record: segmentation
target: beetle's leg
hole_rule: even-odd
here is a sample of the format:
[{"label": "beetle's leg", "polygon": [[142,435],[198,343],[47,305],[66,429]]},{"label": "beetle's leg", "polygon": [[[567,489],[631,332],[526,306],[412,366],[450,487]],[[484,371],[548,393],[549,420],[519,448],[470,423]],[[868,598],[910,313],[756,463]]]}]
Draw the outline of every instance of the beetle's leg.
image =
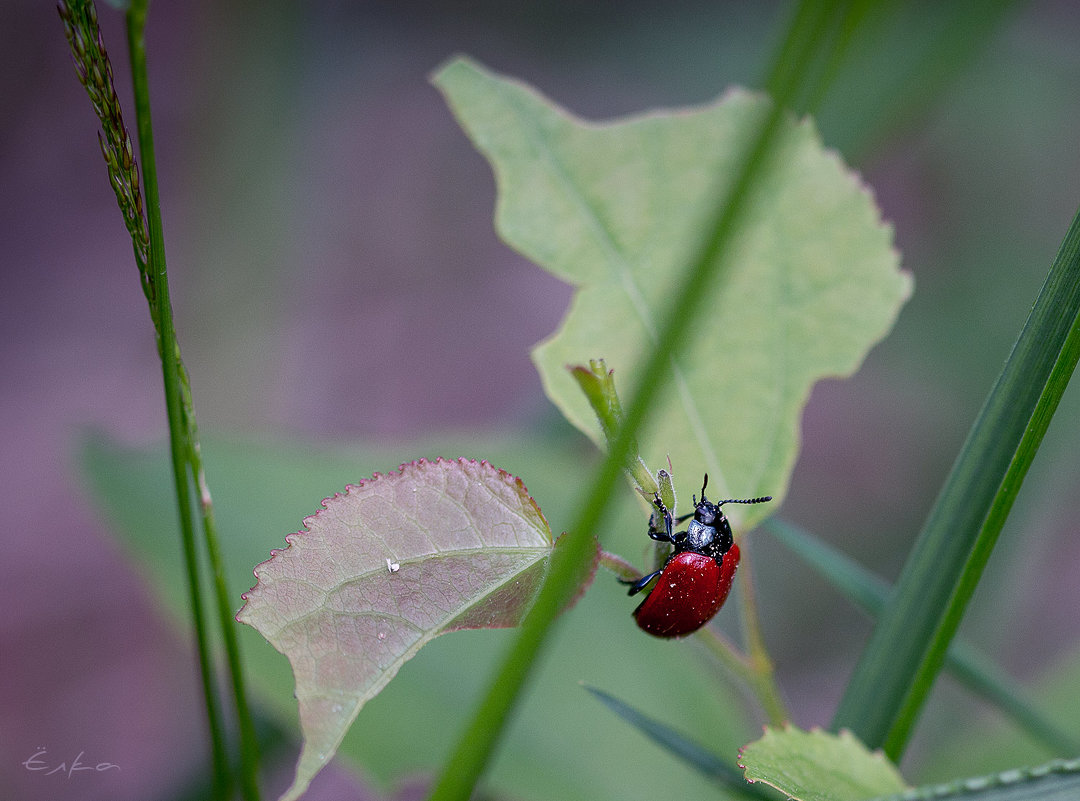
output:
[{"label": "beetle's leg", "polygon": [[619,583],[631,585],[627,595],[632,596],[640,592],[655,578],[663,572],[662,568],[636,580],[618,579]]},{"label": "beetle's leg", "polygon": [[663,530],[659,529],[655,521],[656,513],[651,516],[648,534],[654,540],[674,543],[673,527],[674,523],[670,512],[666,507],[658,493],[655,493],[653,502],[657,509],[657,512],[662,515],[663,522],[664,526]]}]

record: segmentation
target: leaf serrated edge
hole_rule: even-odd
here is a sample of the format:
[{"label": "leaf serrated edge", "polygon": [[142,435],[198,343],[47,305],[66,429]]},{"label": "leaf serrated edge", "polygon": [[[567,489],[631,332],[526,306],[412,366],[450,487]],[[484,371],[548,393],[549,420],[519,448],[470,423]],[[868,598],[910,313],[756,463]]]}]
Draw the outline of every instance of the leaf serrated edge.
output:
[{"label": "leaf serrated edge", "polygon": [[[576,593],[566,600],[565,604],[560,608],[560,613],[564,613],[574,607],[593,583],[602,558],[602,549],[598,539],[593,535],[594,551],[593,555],[584,571]],[[555,540],[553,547],[558,547],[559,543],[564,541],[567,532],[562,532]]]},{"label": "leaf serrated edge", "polygon": [[[900,777],[899,771],[881,748],[871,750],[850,730],[845,728],[834,733],[820,726],[815,726],[807,730],[788,722],[780,726],[763,725],[763,734],[762,738],[740,747],[738,752],[737,763],[738,767],[745,771],[749,769],[743,762],[744,750],[758,743],[768,737],[794,732],[801,735],[823,734],[828,738],[841,740],[845,745],[853,743],[861,747],[864,752],[871,758],[888,766]],[[759,780],[745,776],[747,783],[754,783]],[[888,798],[899,801],[903,794]]]},{"label": "leaf serrated edge", "polygon": [[[474,466],[494,472],[495,476],[505,484],[509,484],[526,499],[546,530],[553,547],[555,539],[551,534],[551,527],[535,499],[531,495],[522,479],[496,466],[484,459],[479,460],[465,457],[439,457],[431,459],[424,457],[400,464],[396,470],[385,472],[374,471],[370,477],[361,479],[355,483],[347,483],[343,490],[323,499],[318,510],[302,519],[302,528],[285,536],[285,547],[271,549],[269,557],[256,565],[252,570],[257,582],[240,596],[246,602],[234,616],[237,621],[243,623],[242,617],[251,600],[251,594],[257,590],[260,577],[260,569],[270,563],[280,554],[288,551],[297,537],[310,534],[311,523],[330,510],[328,505],[341,498],[347,497],[352,490],[357,490],[387,479],[406,476],[411,470],[418,470],[428,465],[435,466],[457,464],[463,466]],[[599,559],[599,551],[590,574],[589,585]],[[576,603],[576,596],[566,608]]]},{"label": "leaf serrated edge", "polygon": [[[457,465],[463,468],[483,471],[503,484],[508,485],[522,503],[522,513],[529,514],[529,506],[546,533],[550,549],[554,544],[548,521],[520,478],[484,460],[438,457],[433,460],[422,458],[400,464],[397,470],[384,473],[374,471],[370,477],[346,485],[343,491],[323,499],[319,510],[303,519],[304,529],[285,536],[286,544],[284,548],[272,549],[270,558],[255,566],[256,585],[242,595],[246,603],[235,616],[236,621],[262,630],[242,619],[252,600],[251,596],[259,589],[260,570],[291,547],[298,538],[311,533],[311,523],[329,511],[329,506],[335,501],[347,497],[352,490],[358,490],[388,479],[407,477],[409,473],[421,471],[428,466],[436,467]],[[426,644],[436,637],[454,630],[445,627],[433,634],[419,639],[384,670],[382,678],[356,698],[345,698],[352,706],[348,723],[344,726],[332,745],[324,747],[312,760],[310,775],[301,777],[300,768],[306,763],[309,752],[310,741],[305,737],[292,783],[281,799],[294,799],[306,792],[311,780],[326,764],[340,746],[342,740],[365,704],[376,695],[395,677],[402,666],[407,662]],[[285,653],[291,665],[293,659]],[[594,566],[590,575],[596,571]]]}]

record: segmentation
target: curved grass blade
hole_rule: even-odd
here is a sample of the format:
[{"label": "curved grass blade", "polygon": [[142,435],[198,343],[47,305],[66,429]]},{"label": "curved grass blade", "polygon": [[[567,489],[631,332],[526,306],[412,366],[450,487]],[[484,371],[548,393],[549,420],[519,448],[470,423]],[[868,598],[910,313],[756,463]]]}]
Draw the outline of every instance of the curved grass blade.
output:
[{"label": "curved grass blade", "polygon": [[1080,212],[1071,225],[1018,340],[977,419],[905,565],[892,598],[883,613],[849,683],[833,721],[833,729],[850,728],[871,747],[882,747],[894,761],[900,757],[945,655],[1039,445],[1080,356]]},{"label": "curved grass blade", "polygon": [[775,794],[765,789],[764,785],[748,784],[739,769],[707,749],[694,742],[667,724],[648,716],[605,691],[586,685],[585,689],[606,705],[610,710],[643,733],[663,748],[687,762],[692,767],[707,776],[716,779],[741,796],[750,799],[775,799]]},{"label": "curved grass blade", "polygon": [[[572,595],[589,556],[592,533],[596,531],[618,481],[634,437],[658,397],[656,382],[635,385],[628,403],[624,423],[583,498],[581,510],[567,534],[565,547],[554,554],[550,572],[535,604],[467,728],[451,754],[430,798],[443,800],[468,798],[485,768],[563,601]],[[700,299],[715,276],[714,265],[728,254],[730,244],[747,207],[751,187],[764,171],[786,105],[795,95],[806,59],[783,61],[777,58],[768,83],[776,104],[756,133],[727,195],[716,200],[709,237],[696,248],[673,300],[654,347],[650,349],[643,375],[655,375],[681,348],[693,330],[692,325],[701,310]],[[808,51],[837,46],[837,27],[844,28],[848,20],[858,19],[865,10],[860,2],[818,4],[807,2],[800,4],[800,14],[808,8],[823,21],[814,27],[826,35],[812,37]],[[800,27],[791,24],[785,41],[800,39]],[[789,85],[780,79],[791,75]]]},{"label": "curved grass blade", "polygon": [[[946,655],[945,669],[963,685],[1007,716],[1017,725],[1052,751],[1063,757],[1080,753],[1080,741],[1047,717],[1027,695],[1021,687],[988,657],[958,638],[952,642]],[[785,521],[770,518],[762,526],[851,601],[872,617],[880,616],[892,589],[886,581],[860,565],[843,553],[811,534]]]},{"label": "curved grass blade", "polygon": [[904,793],[870,799],[874,801],[953,801],[1042,801],[1073,801],[1080,796],[1080,758],[1067,761],[1056,760],[1034,768],[1014,769],[991,775],[963,779],[945,784],[919,787]]}]

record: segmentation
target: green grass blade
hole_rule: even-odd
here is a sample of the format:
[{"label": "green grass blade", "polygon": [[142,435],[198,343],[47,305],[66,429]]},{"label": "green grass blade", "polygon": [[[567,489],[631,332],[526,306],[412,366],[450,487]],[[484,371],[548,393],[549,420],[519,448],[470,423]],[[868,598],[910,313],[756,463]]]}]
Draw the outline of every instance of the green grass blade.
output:
[{"label": "green grass blade", "polygon": [[[203,608],[204,600],[201,596],[194,516],[195,499],[188,469],[191,443],[188,439],[180,376],[182,365],[173,321],[163,236],[163,227],[158,188],[145,39],[144,35],[148,5],[145,1],[133,4],[125,16],[128,47],[136,114],[139,149],[143,166],[143,180],[149,236],[148,272],[153,278],[153,307],[151,315],[155,323],[162,369],[170,442],[170,452],[178,507],[181,539],[185,558],[202,685],[210,730],[215,778],[215,797],[224,798],[230,793],[232,777],[227,765],[224,718],[218,707],[216,682],[213,675],[212,634]],[[258,791],[251,771],[242,783],[247,799],[257,799]],[[230,636],[227,628],[222,635]]]},{"label": "green grass blade", "polygon": [[101,33],[95,6],[88,0],[62,0],[58,7],[80,82],[85,86],[102,126],[99,139],[116,199],[132,241],[133,252],[161,354],[172,447],[172,459],[182,541],[201,680],[211,743],[215,798],[224,798],[229,792],[225,726],[219,708],[208,627],[199,596],[199,573],[193,524],[191,486],[188,480],[185,455],[191,448],[181,428],[184,414],[178,372],[182,370],[170,310],[152,132],[144,39],[146,3],[141,2],[127,12],[127,28],[140,157],[143,161],[142,181],[133,143],[123,119],[123,110],[115,88],[113,73]]},{"label": "green grass blade", "polygon": [[[593,532],[598,531],[635,435],[657,398],[657,383],[642,382],[631,393],[623,424],[580,504],[580,511],[564,539],[564,546],[554,553],[549,576],[485,696],[446,764],[431,796],[432,800],[468,799],[484,770],[564,599],[572,597],[593,546]],[[774,93],[775,108],[761,126],[728,196],[718,199],[710,237],[702,243],[687,267],[686,277],[677,290],[654,347],[647,358],[643,375],[655,375],[676,353],[692,331],[693,321],[707,292],[701,288],[716,278],[713,266],[726,253],[747,204],[750,188],[764,170],[783,113],[792,97],[817,95],[817,89],[801,87],[804,63],[799,59],[778,65],[771,73],[769,88],[783,87]],[[828,3],[825,19],[844,27],[844,21],[863,9],[860,3]],[[813,42],[817,49],[833,49],[837,43],[834,34]],[[802,39],[802,29],[793,24],[788,31],[787,40]],[[805,2],[799,8],[821,8],[820,4]],[[835,24],[819,26],[835,34]],[[800,48],[804,53],[815,48]]]},{"label": "green grass blade", "polygon": [[[828,121],[851,107],[853,94],[868,124],[849,128],[851,134],[839,136],[838,147],[852,164],[862,163],[884,143],[934,112],[949,87],[968,71],[1011,14],[1024,4],[1020,0],[986,0],[980,3],[943,3],[932,9],[904,3],[879,3],[867,23],[863,47],[876,54],[854,53],[852,59],[865,74],[874,76],[874,95],[849,84],[838,85],[831,99],[836,105],[826,104],[822,111],[823,130],[832,131]],[[882,52],[881,41],[897,30],[912,30],[909,19],[924,16],[929,10],[936,14],[928,28],[934,35],[925,38],[917,36],[906,45],[920,54],[908,66],[889,73],[874,67]],[[850,93],[842,91],[851,86]]]},{"label": "green grass blade", "polygon": [[862,566],[842,552],[810,533],[781,519],[772,518],[762,523],[761,528],[768,532],[820,575],[849,600],[872,617],[878,617],[885,606],[890,590],[888,582]]},{"label": "green grass blade", "polygon": [[[202,511],[203,541],[206,546],[215,592],[207,602],[216,606],[239,734],[241,757],[238,777],[241,796],[247,801],[259,801],[260,795],[257,781],[258,749],[253,722],[247,701],[231,598],[227,594],[209,490],[201,466],[194,412],[190,400],[190,388],[173,322],[164,246],[162,217],[158,189],[145,40],[149,0],[139,0],[131,5],[125,17],[135,102],[139,147],[143,160],[143,176],[149,232],[149,269],[158,280],[155,284],[156,318],[170,436],[170,443],[185,552],[192,550],[195,531],[192,510],[196,502]],[[212,668],[200,636],[200,666],[204,673]],[[199,581],[193,564],[189,577],[194,594],[199,594]],[[220,763],[220,734],[213,732],[215,762]],[[210,687],[204,678],[208,710],[211,703]],[[200,609],[204,599],[195,596],[192,609]]]},{"label": "green grass blade", "polygon": [[987,700],[1054,753],[1063,756],[1073,756],[1080,753],[1080,740],[1047,718],[1043,712],[996,663],[984,654],[961,640],[955,640],[950,647],[946,659],[946,668],[958,681]]},{"label": "green grass blade", "polygon": [[1035,767],[1014,769],[995,774],[962,779],[945,784],[919,787],[901,794],[875,798],[868,801],[916,801],[933,799],[933,801],[1073,801],[1080,796],[1080,759],[1058,760]]},{"label": "green grass blade", "polygon": [[665,749],[682,759],[698,771],[717,780],[743,797],[772,799],[776,796],[761,785],[751,785],[746,782],[741,771],[732,764],[694,742],[667,724],[646,715],[635,708],[606,692],[586,685],[585,689],[605,704],[610,710]]},{"label": "green grass blade", "polygon": [[[1030,735],[1062,758],[1080,753],[1080,741],[1048,718],[1027,696],[1023,689],[988,657],[973,647],[958,639],[951,644],[946,655],[945,669],[963,685],[1007,716]],[[891,588],[886,581],[857,563],[841,552],[807,532],[783,520],[771,519],[762,526],[851,601],[873,617],[879,616],[886,604]]]},{"label": "green grass blade", "polygon": [[848,685],[833,722],[834,729],[849,728],[871,747],[882,747],[894,761],[899,758],[1002,527],[1021,484],[1080,355],[1080,214],[1076,215],[1019,338],[974,425],[908,559],[893,596],[882,615]]}]

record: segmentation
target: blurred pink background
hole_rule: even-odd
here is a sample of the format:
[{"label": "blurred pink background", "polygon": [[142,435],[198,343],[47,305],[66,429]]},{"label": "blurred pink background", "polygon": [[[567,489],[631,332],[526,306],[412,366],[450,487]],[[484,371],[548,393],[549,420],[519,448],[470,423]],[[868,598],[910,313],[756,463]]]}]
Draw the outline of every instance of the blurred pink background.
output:
[{"label": "blurred pink background", "polygon": [[[302,436],[324,441],[395,437],[452,428],[559,425],[528,359],[528,348],[558,325],[570,290],[502,245],[491,228],[494,193],[490,171],[460,132],[426,75],[458,51],[531,83],[563,106],[590,119],[711,100],[730,82],[756,85],[786,7],[752,3],[692,4],[531,5],[513,12],[496,3],[156,3],[147,33],[167,247],[178,329],[203,430]],[[4,185],[0,231],[0,424],[2,432],[0,607],[0,796],[26,801],[168,798],[204,770],[205,742],[194,661],[187,642],[161,617],[138,567],[126,561],[97,512],[74,463],[79,432],[94,426],[132,444],[156,442],[166,436],[160,370],[131,252],[96,144],[96,121],[70,62],[60,22],[50,3],[10,0],[6,5],[0,169]],[[804,453],[783,512],[892,578],[1032,302],[1080,197],[1079,12],[1069,3],[1035,2],[1012,14],[941,97],[865,148],[856,164],[873,187],[916,281],[916,294],[893,334],[853,381],[819,386],[806,415]],[[1040,531],[1035,543],[994,556],[982,614],[966,628],[1023,678],[1066,652],[1078,633],[1076,564],[1080,563],[1077,399],[1070,390],[1010,524]],[[802,723],[825,724],[868,627],[819,587],[794,613],[779,576],[760,577],[782,680]],[[99,9],[130,126],[129,86],[121,18],[106,5]],[[115,763],[121,770],[46,777],[22,764],[41,749],[47,762]],[[822,129],[829,146],[853,144],[843,94],[823,110]],[[315,782],[310,799],[340,798],[354,786],[344,771],[330,770]],[[881,550],[882,529],[895,533],[895,549]]]}]

